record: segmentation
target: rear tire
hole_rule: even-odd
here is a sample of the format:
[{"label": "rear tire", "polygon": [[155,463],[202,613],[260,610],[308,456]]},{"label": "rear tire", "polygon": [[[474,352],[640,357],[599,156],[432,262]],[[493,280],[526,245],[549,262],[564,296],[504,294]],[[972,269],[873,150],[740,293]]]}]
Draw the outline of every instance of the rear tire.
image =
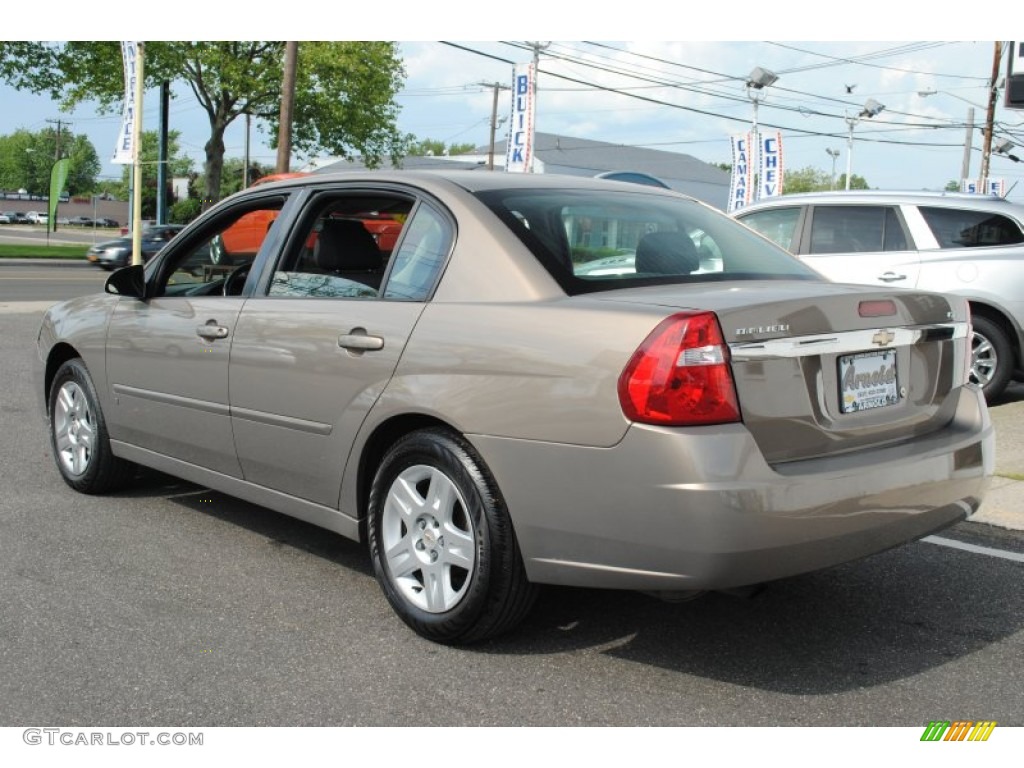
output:
[{"label": "rear tire", "polygon": [[75,358],[65,362],[58,370],[49,393],[49,432],[54,459],[64,481],[74,490],[88,494],[98,494],[114,490],[125,484],[134,475],[135,465],[113,455],[104,419],[94,385],[82,359]]},{"label": "rear tire", "polygon": [[462,437],[439,428],[414,432],[399,440],[384,457],[374,479],[369,500],[368,535],[372,564],[381,589],[400,618],[417,633],[432,641],[449,644],[466,644],[491,638],[511,629],[527,615],[536,597],[536,587],[527,581],[525,570],[506,507],[495,482],[468,442]]},{"label": "rear tire", "polygon": [[1013,373],[1014,363],[1013,351],[1007,335],[998,324],[982,316],[973,316],[972,320],[973,332],[971,347],[971,361],[970,382],[980,385],[987,401],[991,401],[1000,396],[1007,386]]}]

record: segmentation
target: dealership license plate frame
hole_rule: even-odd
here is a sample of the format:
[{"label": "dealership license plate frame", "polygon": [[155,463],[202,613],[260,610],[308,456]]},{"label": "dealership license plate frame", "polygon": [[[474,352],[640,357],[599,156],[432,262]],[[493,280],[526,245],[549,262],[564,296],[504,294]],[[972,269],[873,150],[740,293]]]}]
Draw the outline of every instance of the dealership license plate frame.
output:
[{"label": "dealership license plate frame", "polygon": [[[858,413],[892,406],[899,402],[901,392],[898,379],[897,350],[892,348],[862,352],[840,356],[837,361],[840,411],[844,414]],[[857,377],[879,371],[879,365],[882,369],[891,368],[892,373],[891,381],[888,376],[881,376],[879,381],[862,386],[864,381],[857,382]],[[852,375],[848,370],[852,365],[853,369]],[[849,385],[852,376],[853,386]]]}]

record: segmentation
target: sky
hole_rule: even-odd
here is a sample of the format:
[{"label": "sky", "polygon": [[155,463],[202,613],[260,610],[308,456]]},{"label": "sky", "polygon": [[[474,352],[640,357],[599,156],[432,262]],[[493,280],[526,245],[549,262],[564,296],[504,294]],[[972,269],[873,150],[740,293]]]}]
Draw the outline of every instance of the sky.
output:
[{"label": "sky", "polygon": [[[552,12],[541,1],[499,7],[504,21],[456,21],[480,16],[480,4],[457,2],[434,4],[429,19],[403,15],[402,10],[420,6],[390,3],[387,24],[374,14],[336,24],[346,39],[379,39],[383,30],[398,40],[407,75],[400,95],[399,130],[448,143],[488,144],[493,92],[488,83],[510,83],[513,63],[529,61],[533,43],[542,44],[536,121],[537,131],[684,153],[712,163],[731,162],[729,135],[749,130],[755,108],[745,84],[754,66],[772,71],[780,78],[761,92],[757,109],[760,127],[782,132],[784,167],[789,171],[810,167],[842,176],[849,160],[852,171],[878,189],[939,189],[961,176],[968,111],[974,109],[970,175],[980,173],[982,137],[995,44],[991,41],[942,40],[949,37],[990,37],[995,30],[947,23],[949,29],[923,29],[910,11],[903,23],[885,3],[858,2],[860,22],[824,12],[820,3],[781,2],[773,4],[735,2],[702,18],[682,9],[660,23],[666,6],[631,1],[630,13],[577,21],[572,10]],[[72,132],[89,136],[103,161],[110,156],[119,125],[119,114],[99,115],[91,104],[63,114],[52,100],[0,86],[0,135],[22,128],[39,131],[55,119],[68,120]],[[170,127],[181,132],[180,147],[202,171],[203,147],[209,132],[206,116],[191,93],[179,86],[170,108]],[[1004,179],[1010,198],[1024,203],[1024,165],[993,154],[990,177]],[[299,39],[309,39],[308,15],[296,28],[238,29],[227,19],[213,20],[210,39],[288,32]],[[995,115],[996,136],[1024,146],[1024,110],[1005,109],[1000,92]],[[271,166],[277,158],[258,122],[253,123],[250,154],[254,160]],[[887,18],[885,29],[911,29],[932,40],[872,41],[879,31],[871,18]],[[244,119],[238,119],[226,133],[227,157],[243,157],[245,141]],[[651,41],[651,31],[695,31],[717,40]],[[193,26],[172,19],[160,25],[161,39],[187,39]],[[100,25],[96,37],[146,37],[146,22],[132,30]],[[886,106],[876,117],[855,122],[851,154],[849,121],[862,111],[868,98]],[[158,94],[146,92],[143,128],[157,128]],[[12,39],[32,39],[32,22],[16,20],[6,32]],[[46,37],[81,37],[82,28],[61,30],[59,23]],[[499,120],[509,112],[510,97],[505,90],[499,96]],[[102,176],[120,176],[120,167],[105,162]],[[293,170],[314,158],[295,157]],[[192,0],[185,1],[181,16],[187,20]],[[305,9],[304,0],[289,5]]]}]

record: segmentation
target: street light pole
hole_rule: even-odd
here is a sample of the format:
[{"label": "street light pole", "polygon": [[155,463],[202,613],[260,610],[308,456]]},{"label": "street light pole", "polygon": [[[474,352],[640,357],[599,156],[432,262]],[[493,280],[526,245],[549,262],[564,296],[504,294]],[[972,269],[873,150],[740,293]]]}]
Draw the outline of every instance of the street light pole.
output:
[{"label": "street light pole", "polygon": [[847,167],[846,174],[845,188],[848,192],[851,187],[852,163],[853,139],[853,131],[856,124],[862,118],[872,118],[884,110],[885,106],[873,99],[868,99],[860,113],[855,117],[850,117],[848,114],[845,119],[849,126],[848,141]]},{"label": "street light pole", "polygon": [[832,167],[830,189],[834,191],[835,187],[835,173],[836,161],[840,153],[839,149],[826,148],[826,153],[832,158]]},{"label": "street light pole", "polygon": [[[762,96],[763,89],[777,81],[778,77],[775,73],[761,67],[755,67],[751,72],[746,84],[748,96],[752,100],[753,108],[751,139],[752,145],[749,149],[749,161],[755,169],[760,169],[761,142],[759,137],[758,118],[758,112],[759,102]],[[760,196],[761,179],[759,178],[754,190],[753,199],[757,200]]]}]

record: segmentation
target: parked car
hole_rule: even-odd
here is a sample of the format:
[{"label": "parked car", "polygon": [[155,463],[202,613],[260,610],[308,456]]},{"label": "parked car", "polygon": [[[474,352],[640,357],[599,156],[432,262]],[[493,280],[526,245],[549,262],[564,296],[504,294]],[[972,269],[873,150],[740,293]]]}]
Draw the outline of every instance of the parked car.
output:
[{"label": "parked car", "polygon": [[26,222],[38,225],[41,224],[46,224],[48,221],[48,214],[44,212],[32,211],[26,213]]},{"label": "parked car", "polygon": [[17,222],[17,217],[14,211],[4,211],[0,213],[0,224],[13,224]]},{"label": "parked car", "polygon": [[[673,598],[770,581],[860,558],[930,534],[974,514],[992,477],[994,434],[981,390],[969,382],[969,313],[963,297],[907,289],[837,285],[731,218],[693,199],[654,187],[559,175],[396,171],[314,175],[242,191],[202,214],[148,263],[114,271],[103,294],[71,299],[47,310],[39,331],[35,382],[60,477],[77,492],[102,494],[125,484],[138,463],[277,510],[368,544],[369,558],[387,600],[412,630],[441,643],[470,643],[509,630],[527,614],[540,584],[643,590]],[[251,259],[232,266],[212,262],[210,243],[253,212],[278,212]],[[390,258],[361,223],[373,211],[406,219]],[[612,249],[633,253],[633,269],[589,275],[587,263]],[[696,243],[719,259],[701,262]]]},{"label": "parked car", "polygon": [[734,213],[736,218],[779,244],[830,279],[879,286],[912,287],[964,296],[970,303],[973,328],[971,376],[990,400],[1001,395],[1010,381],[1024,377],[1024,221],[1024,207],[997,197],[943,193],[870,191],[789,195],[762,201]]},{"label": "parked car", "polygon": [[[112,270],[116,268],[125,266],[130,262],[133,249],[133,238],[129,236],[101,242],[94,245],[87,250],[86,255],[87,260],[106,270]],[[179,232],[183,229],[183,225],[156,225],[143,230],[141,241],[143,262],[147,261],[157,253]]]},{"label": "parked car", "polygon": [[118,221],[110,218],[102,217],[98,217],[95,221],[96,226],[101,227],[118,227],[120,226]]},{"label": "parked car", "polygon": [[93,218],[81,214],[80,216],[70,217],[67,223],[72,226],[93,226],[94,222]]}]

